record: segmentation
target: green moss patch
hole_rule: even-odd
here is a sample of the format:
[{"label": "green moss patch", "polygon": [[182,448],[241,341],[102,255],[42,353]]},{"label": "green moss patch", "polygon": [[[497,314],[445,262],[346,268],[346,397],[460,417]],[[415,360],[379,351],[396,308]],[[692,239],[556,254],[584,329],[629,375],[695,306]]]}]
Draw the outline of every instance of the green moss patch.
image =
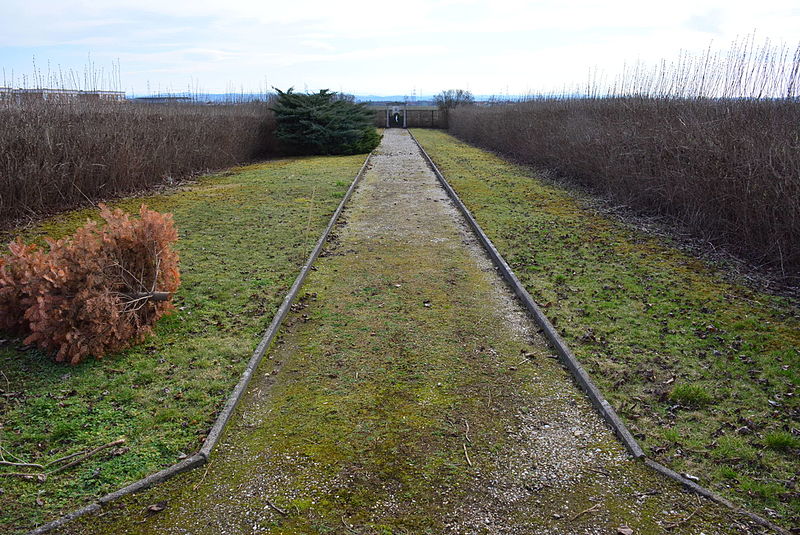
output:
[{"label": "green moss patch", "polygon": [[[181,256],[182,286],[175,298],[176,312],[157,323],[154,336],[125,352],[72,367],[53,363],[48,357],[7,336],[0,336],[0,452],[5,460],[44,464],[52,460],[123,437],[126,445],[96,456],[71,469],[48,477],[45,482],[0,476],[0,531],[14,533],[51,519],[88,501],[176,462],[199,448],[218,410],[233,387],[268,323],[363,161],[363,156],[277,160],[202,178],[197,184],[176,193],[118,201],[114,205],[134,212],[142,202],[155,210],[173,212],[180,236],[177,246]],[[85,209],[48,220],[23,234],[27,240],[66,236],[98,212]],[[18,469],[0,466],[1,475]]]},{"label": "green moss patch", "polygon": [[534,170],[508,162],[439,131],[419,130],[414,133],[536,300],[540,304],[650,456],[680,472],[699,476],[701,483],[746,506],[787,526],[800,524],[800,501],[797,488],[798,450],[784,433],[800,428],[800,323],[796,304],[725,281],[718,272],[666,243],[583,207],[580,195],[540,180]]}]

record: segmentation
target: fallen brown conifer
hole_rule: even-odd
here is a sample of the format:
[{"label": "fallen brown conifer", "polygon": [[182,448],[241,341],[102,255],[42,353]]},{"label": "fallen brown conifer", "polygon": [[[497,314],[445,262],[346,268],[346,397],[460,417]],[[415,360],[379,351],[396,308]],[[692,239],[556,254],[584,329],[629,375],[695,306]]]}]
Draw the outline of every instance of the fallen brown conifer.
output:
[{"label": "fallen brown conifer", "polygon": [[113,211],[101,204],[101,216],[107,223],[103,226],[90,221],[72,236],[59,240],[46,240],[50,248],[46,251],[34,245],[26,245],[19,239],[9,245],[10,255],[0,258],[0,329],[25,335],[24,342],[55,354],[55,360],[76,364],[89,356],[101,357],[109,352],[117,351],[141,339],[150,332],[156,320],[171,309],[170,297],[180,284],[177,254],[172,247],[178,236],[170,214],[161,214],[141,206],[139,218],[133,218],[119,209]]}]

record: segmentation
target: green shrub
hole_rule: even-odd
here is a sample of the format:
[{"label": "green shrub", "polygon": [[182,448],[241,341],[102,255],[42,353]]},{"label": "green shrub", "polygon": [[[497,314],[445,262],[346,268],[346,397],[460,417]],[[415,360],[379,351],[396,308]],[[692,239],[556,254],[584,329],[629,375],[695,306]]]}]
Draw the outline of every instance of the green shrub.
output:
[{"label": "green shrub", "polygon": [[362,104],[357,104],[349,97],[326,89],[314,94],[294,93],[291,88],[285,92],[276,89],[278,96],[272,109],[276,115],[277,127],[276,136],[284,146],[286,152],[297,154],[343,155],[367,153],[373,150],[380,142],[381,138],[373,124],[373,114]]}]

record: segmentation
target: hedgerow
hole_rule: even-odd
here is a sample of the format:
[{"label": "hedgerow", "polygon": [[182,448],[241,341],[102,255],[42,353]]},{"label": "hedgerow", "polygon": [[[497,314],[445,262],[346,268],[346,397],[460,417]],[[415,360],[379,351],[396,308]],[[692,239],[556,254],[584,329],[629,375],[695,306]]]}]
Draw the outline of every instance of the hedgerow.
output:
[{"label": "hedgerow", "polygon": [[20,219],[36,219],[41,216],[135,193],[208,171],[244,163],[276,153],[274,117],[266,102],[232,103],[213,105],[180,102],[157,104],[128,101],[117,102],[26,99],[19,101],[7,99],[0,102],[0,228],[14,227]]}]

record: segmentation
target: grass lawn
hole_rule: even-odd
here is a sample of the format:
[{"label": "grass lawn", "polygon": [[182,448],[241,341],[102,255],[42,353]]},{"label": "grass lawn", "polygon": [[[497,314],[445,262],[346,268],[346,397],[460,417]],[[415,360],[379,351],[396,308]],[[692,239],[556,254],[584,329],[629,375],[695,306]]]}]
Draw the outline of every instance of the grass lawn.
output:
[{"label": "grass lawn", "polygon": [[800,468],[800,392],[800,315],[796,304],[725,281],[719,272],[667,243],[585,208],[580,195],[538,179],[535,170],[508,162],[488,152],[467,145],[439,130],[414,130],[415,135],[576,354],[650,456],[678,471],[700,477],[700,483],[779,523],[790,526],[800,524],[800,498],[797,487]]},{"label": "grass lawn", "polygon": [[[126,442],[68,470],[31,480],[6,475],[20,468],[0,466],[0,533],[23,531],[173,463],[197,449],[297,273],[364,160],[364,155],[276,160],[205,177],[192,186],[170,194],[119,201],[113,205],[135,212],[143,201],[152,209],[174,213],[180,237],[177,247],[181,256],[182,286],[175,298],[176,312],[158,322],[154,336],[125,352],[73,366],[53,363],[50,358],[0,333],[0,452],[6,461],[44,464],[58,458],[124,437]],[[22,233],[27,240],[64,236],[98,213],[93,210],[82,210],[52,219]]]}]

